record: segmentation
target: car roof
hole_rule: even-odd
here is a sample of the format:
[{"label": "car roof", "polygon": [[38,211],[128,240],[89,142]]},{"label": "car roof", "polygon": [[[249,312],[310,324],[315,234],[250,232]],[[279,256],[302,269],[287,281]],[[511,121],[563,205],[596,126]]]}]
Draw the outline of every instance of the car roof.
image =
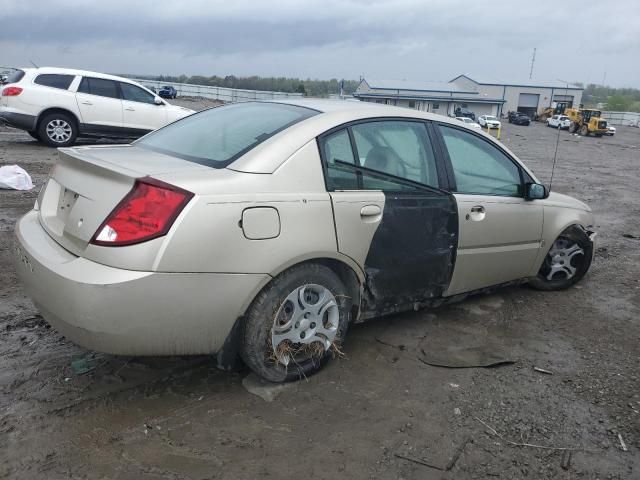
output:
[{"label": "car roof", "polygon": [[[497,143],[513,157],[518,157],[492,136],[466,125],[452,117],[421,111],[406,107],[400,107],[360,101],[300,98],[296,99],[285,99],[267,102],[305,107],[315,110],[320,113],[291,126],[258,145],[227,167],[228,169],[253,173],[272,173],[291,156],[310,142],[314,142],[317,137],[332,129],[354,121],[387,117],[394,119],[404,118],[411,119],[423,119],[450,125],[472,131],[476,135],[484,135],[491,143]],[[524,169],[535,179],[535,175],[523,164]]]},{"label": "car roof", "polygon": [[29,67],[27,68],[20,68],[26,73],[51,74],[62,74],[80,76],[88,76],[119,81],[124,81],[138,85],[138,83],[130,79],[113,75],[103,73],[84,70],[64,68],[54,67],[43,67],[33,68]]}]

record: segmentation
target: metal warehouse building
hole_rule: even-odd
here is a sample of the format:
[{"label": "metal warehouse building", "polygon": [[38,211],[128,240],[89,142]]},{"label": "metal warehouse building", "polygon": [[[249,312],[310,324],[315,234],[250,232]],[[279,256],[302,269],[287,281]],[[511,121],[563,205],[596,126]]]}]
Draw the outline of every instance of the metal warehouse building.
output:
[{"label": "metal warehouse building", "polygon": [[553,102],[566,102],[570,105],[580,105],[582,97],[582,88],[557,82],[535,81],[531,80],[508,83],[473,78],[466,75],[460,75],[448,82],[426,82],[375,80],[362,79],[353,96],[363,101],[391,104],[446,115],[453,115],[457,107],[467,108],[478,115],[489,114],[498,116],[509,111],[520,111],[532,117],[543,109],[551,106]]}]

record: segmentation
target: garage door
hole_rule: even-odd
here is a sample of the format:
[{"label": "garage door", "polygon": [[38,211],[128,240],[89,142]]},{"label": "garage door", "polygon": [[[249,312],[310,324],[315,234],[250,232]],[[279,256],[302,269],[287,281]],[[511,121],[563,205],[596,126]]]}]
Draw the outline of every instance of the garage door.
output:
[{"label": "garage door", "polygon": [[527,107],[531,108],[532,107],[537,109],[539,100],[539,94],[534,94],[520,93],[519,97],[518,108],[523,107]]},{"label": "garage door", "polygon": [[573,106],[574,96],[572,95],[554,95],[553,97],[553,101],[556,102],[563,102],[567,103],[568,106],[571,107]]}]

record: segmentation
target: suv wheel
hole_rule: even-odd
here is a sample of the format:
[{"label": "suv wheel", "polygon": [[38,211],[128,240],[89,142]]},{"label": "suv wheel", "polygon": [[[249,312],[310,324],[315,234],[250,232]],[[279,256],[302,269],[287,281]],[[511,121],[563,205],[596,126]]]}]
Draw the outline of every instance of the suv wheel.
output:
[{"label": "suv wheel", "polygon": [[40,122],[37,132],[41,140],[50,147],[66,147],[74,144],[78,134],[78,130],[75,121],[70,115],[63,113],[52,113],[45,116]]},{"label": "suv wheel", "polygon": [[240,347],[241,358],[258,375],[271,382],[285,382],[304,378],[320,370],[335,354],[339,354],[350,320],[351,300],[344,285],[338,276],[326,266],[317,264],[304,264],[292,268],[278,276],[255,298],[245,315]]}]

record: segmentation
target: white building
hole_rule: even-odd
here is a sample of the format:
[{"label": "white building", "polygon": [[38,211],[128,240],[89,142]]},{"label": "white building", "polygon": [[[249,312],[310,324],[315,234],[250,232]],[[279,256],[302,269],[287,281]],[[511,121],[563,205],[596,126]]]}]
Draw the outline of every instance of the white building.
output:
[{"label": "white building", "polygon": [[487,81],[479,81],[466,75],[461,75],[448,82],[429,82],[374,80],[362,79],[353,96],[363,101],[401,106],[446,115],[453,115],[458,107],[466,108],[474,112],[476,116],[487,114],[498,116],[511,110],[517,110],[532,116],[553,103],[561,101],[574,105],[580,104],[582,96],[582,88],[555,82],[530,81],[518,83],[502,83]]}]

